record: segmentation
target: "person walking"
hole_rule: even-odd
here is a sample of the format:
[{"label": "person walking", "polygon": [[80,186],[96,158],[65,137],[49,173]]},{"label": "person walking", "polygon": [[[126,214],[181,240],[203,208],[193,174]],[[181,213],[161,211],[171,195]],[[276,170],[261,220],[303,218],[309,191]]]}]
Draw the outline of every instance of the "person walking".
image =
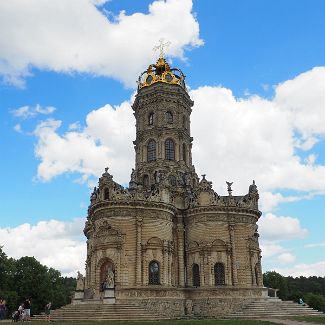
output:
[{"label": "person walking", "polygon": [[51,321],[50,317],[51,311],[51,302],[49,302],[49,303],[45,305],[45,311],[46,321],[50,322]]}]

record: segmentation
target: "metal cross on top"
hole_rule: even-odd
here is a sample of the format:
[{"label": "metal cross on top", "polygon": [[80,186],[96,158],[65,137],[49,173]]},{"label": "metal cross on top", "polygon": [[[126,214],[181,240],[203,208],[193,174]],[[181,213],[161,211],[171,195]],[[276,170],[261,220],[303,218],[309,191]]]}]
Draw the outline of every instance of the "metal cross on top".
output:
[{"label": "metal cross on top", "polygon": [[160,51],[159,58],[163,58],[165,54],[164,52],[164,48],[168,48],[171,43],[168,41],[164,43],[164,39],[162,37],[159,41],[160,44],[154,47],[153,49],[154,51],[158,51],[158,50]]}]

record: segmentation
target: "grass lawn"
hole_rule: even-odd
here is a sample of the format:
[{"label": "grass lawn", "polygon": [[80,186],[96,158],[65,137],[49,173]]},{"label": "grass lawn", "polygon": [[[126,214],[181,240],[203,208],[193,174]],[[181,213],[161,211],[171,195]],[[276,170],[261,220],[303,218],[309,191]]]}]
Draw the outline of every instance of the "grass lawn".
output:
[{"label": "grass lawn", "polygon": [[300,321],[304,321],[312,323],[321,324],[325,324],[325,315],[322,317],[314,317],[316,316],[310,317],[306,316],[300,317],[296,316],[298,317],[289,318],[292,319]]},{"label": "grass lawn", "polygon": [[[267,325],[276,324],[271,322],[255,320],[171,320],[169,321],[118,321],[100,322],[100,324],[117,325],[175,325],[233,325]],[[59,325],[60,324],[65,325],[69,324],[74,325],[91,325],[98,324],[98,322],[55,322],[55,325]],[[37,322],[37,325],[48,325],[48,323],[44,322]]]}]

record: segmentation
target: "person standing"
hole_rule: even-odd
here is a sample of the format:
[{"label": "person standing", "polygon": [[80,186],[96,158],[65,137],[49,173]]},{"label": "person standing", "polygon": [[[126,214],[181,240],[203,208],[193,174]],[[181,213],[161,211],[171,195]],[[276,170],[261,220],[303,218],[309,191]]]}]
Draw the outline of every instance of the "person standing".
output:
[{"label": "person standing", "polygon": [[31,303],[29,298],[27,298],[24,302],[24,307],[25,319],[26,321],[30,321],[30,313]]},{"label": "person standing", "polygon": [[46,321],[50,322],[51,320],[50,321],[51,307],[51,302],[49,302],[49,303],[45,305],[45,311]]},{"label": "person standing", "polygon": [[5,317],[5,307],[6,309],[5,302],[6,301],[1,298],[0,299],[0,320],[3,320]]}]

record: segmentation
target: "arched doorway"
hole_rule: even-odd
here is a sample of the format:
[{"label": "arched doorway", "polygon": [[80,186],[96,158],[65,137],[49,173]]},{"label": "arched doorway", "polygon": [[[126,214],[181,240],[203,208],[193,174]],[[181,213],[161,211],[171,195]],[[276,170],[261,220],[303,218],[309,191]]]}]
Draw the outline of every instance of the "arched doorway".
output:
[{"label": "arched doorway", "polygon": [[99,289],[101,293],[100,297],[108,302],[115,302],[115,269],[114,264],[111,260],[107,259],[105,260],[104,260],[100,267],[100,274],[99,279],[100,277]]}]

